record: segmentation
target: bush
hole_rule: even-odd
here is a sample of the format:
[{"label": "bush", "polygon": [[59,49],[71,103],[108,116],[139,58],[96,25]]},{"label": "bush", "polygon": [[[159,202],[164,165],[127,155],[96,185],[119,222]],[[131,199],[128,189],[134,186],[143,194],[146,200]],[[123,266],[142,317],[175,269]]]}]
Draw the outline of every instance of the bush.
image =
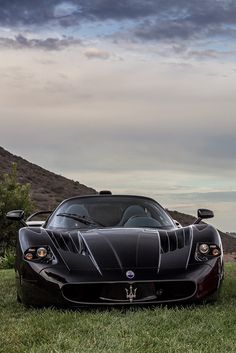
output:
[{"label": "bush", "polygon": [[10,269],[14,267],[15,261],[15,252],[16,251],[8,249],[10,250],[5,250],[5,252],[3,256],[0,256],[0,269]]},{"label": "bush", "polygon": [[26,216],[33,212],[33,204],[30,197],[30,184],[22,184],[17,181],[17,165],[13,163],[11,172],[8,174],[4,174],[2,179],[0,182],[0,256],[4,256],[6,249],[13,248],[15,245],[16,240],[16,236],[19,226],[18,222],[11,222],[6,219],[6,213],[11,210],[18,209],[24,209]]}]

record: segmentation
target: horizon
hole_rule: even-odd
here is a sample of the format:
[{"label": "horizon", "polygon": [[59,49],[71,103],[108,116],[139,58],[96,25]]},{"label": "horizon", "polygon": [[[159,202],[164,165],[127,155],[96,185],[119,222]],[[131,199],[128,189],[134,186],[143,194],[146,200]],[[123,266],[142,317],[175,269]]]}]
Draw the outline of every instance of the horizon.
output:
[{"label": "horizon", "polygon": [[51,171],[93,187],[97,190],[110,189],[116,193],[141,194],[155,198],[165,207],[196,216],[197,209],[201,207],[214,209],[215,217],[211,223],[227,232],[235,232],[236,194],[236,165],[235,161],[236,141],[236,121],[235,117],[236,85],[235,41],[236,29],[236,4],[229,0],[217,1],[213,0],[195,1],[151,0],[145,3],[138,0],[118,1],[111,5],[105,0],[57,0],[13,1],[2,0],[0,16],[1,78],[0,112],[1,116],[0,144],[7,150]]},{"label": "horizon", "polygon": [[[48,172],[51,172],[57,175],[62,176],[68,179],[69,180],[78,181],[82,184],[90,188],[92,188],[97,192],[101,191],[102,190],[107,190],[111,191],[113,195],[135,195],[149,197],[155,200],[160,203],[163,207],[171,211],[178,211],[178,212],[197,217],[197,208],[193,209],[193,213],[182,210],[178,209],[174,206],[175,205],[170,203],[169,206],[163,202],[167,200],[166,199],[163,195],[159,195],[150,193],[138,193],[138,194],[132,191],[126,190],[122,191],[122,189],[117,189],[117,192],[114,192],[115,189],[110,189],[105,187],[98,189],[95,188],[94,185],[89,185],[85,183],[80,180],[72,179],[60,173],[47,169],[31,160],[27,160],[24,156],[19,156],[21,155],[14,154],[10,151],[6,150],[3,146],[0,146],[1,149],[2,147],[5,151],[10,153],[17,157],[19,157],[27,161],[28,162],[40,167],[44,169]],[[222,231],[226,233],[235,233],[235,230],[226,230],[217,226],[216,222],[214,222],[215,215],[214,215],[214,219],[207,220],[207,223],[213,224],[217,227]],[[200,208],[202,208],[201,203],[199,207]],[[77,195],[71,195],[71,197],[72,197]],[[215,214],[215,210],[213,209],[214,213]]]}]

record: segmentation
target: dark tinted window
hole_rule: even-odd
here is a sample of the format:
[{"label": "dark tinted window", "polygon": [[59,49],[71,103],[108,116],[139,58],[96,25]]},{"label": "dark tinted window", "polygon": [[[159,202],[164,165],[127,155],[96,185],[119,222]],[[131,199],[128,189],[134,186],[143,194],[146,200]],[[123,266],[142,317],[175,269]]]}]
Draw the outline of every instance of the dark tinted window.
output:
[{"label": "dark tinted window", "polygon": [[[106,227],[123,227],[130,228],[141,227],[162,228],[167,229],[173,227],[173,224],[171,219],[161,207],[154,201],[146,198],[127,196],[96,196],[94,197],[83,197],[71,199],[61,204],[55,212],[48,222],[47,227],[68,228],[84,228],[102,225]],[[85,220],[89,220],[94,222],[94,224],[86,224],[77,220],[68,217],[64,215],[77,215]]]}]

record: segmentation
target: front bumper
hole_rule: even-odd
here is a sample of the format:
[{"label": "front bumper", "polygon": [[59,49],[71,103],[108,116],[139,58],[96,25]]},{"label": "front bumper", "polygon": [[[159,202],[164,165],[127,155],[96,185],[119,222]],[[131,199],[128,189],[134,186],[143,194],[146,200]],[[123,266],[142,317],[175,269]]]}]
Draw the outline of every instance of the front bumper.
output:
[{"label": "front bumper", "polygon": [[214,294],[219,288],[222,277],[222,271],[220,259],[215,259],[210,262],[199,265],[192,266],[188,271],[184,271],[170,275],[159,275],[148,272],[146,276],[143,272],[137,275],[136,279],[131,281],[119,277],[115,280],[115,275],[108,272],[101,278],[89,278],[88,274],[83,274],[78,271],[72,272],[62,275],[60,269],[53,267],[49,267],[43,270],[39,273],[33,273],[27,278],[18,278],[17,282],[18,292],[22,302],[28,305],[43,305],[75,307],[80,306],[86,306],[134,305],[180,303],[196,302],[206,299]]}]

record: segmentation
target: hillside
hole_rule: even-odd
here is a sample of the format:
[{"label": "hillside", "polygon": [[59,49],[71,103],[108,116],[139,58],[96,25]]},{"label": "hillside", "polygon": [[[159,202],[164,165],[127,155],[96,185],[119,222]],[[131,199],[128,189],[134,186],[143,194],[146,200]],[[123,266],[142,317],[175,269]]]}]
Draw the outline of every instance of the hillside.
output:
[{"label": "hillside", "polygon": [[[31,196],[35,204],[37,210],[42,210],[53,209],[60,202],[64,199],[72,196],[93,194],[97,191],[78,182],[79,181],[74,181],[46,170],[35,164],[31,163],[20,157],[14,155],[0,147],[0,178],[4,173],[8,173],[11,169],[12,163],[17,163],[18,177],[19,182],[31,184]],[[182,224],[183,226],[192,224],[195,219],[195,217],[175,211],[168,210],[171,216]],[[236,252],[236,239],[220,231],[225,252]]]},{"label": "hillside", "polygon": [[8,173],[12,167],[12,163],[17,163],[17,173],[19,182],[31,184],[31,196],[35,203],[37,209],[43,210],[52,209],[61,201],[66,198],[77,195],[84,195],[96,193],[94,189],[88,187],[76,181],[71,180],[62,176],[46,170],[35,164],[31,163],[20,157],[14,155],[0,147],[0,178],[4,173]]}]

